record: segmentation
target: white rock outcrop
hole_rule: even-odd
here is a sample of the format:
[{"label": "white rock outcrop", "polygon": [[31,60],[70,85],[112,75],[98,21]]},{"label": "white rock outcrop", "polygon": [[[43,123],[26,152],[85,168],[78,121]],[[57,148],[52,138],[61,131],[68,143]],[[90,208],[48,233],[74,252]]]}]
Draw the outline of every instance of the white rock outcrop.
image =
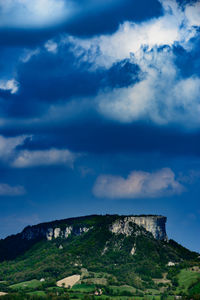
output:
[{"label": "white rock outcrop", "polygon": [[64,235],[66,239],[67,238],[70,236],[68,235],[71,235],[73,227],[72,229],[72,226],[68,226],[70,227],[66,227]]},{"label": "white rock outcrop", "polygon": [[89,231],[92,227],[88,228],[89,227],[81,227],[75,228],[72,226],[67,226],[66,228],[62,230],[61,228],[57,227],[53,229],[54,228],[48,228],[46,231],[46,239],[50,241],[53,239],[61,238],[65,238],[66,239],[72,234],[76,235],[80,235]]},{"label": "white rock outcrop", "polygon": [[136,246],[135,244],[131,250],[131,255],[134,255],[136,251]]},{"label": "white rock outcrop", "polygon": [[[154,237],[155,238],[159,240],[167,240],[166,230],[165,227],[166,221],[166,217],[160,216],[126,216],[128,217],[123,217],[116,220],[110,227],[111,232],[117,234],[123,234],[127,236],[130,236],[133,232],[134,228],[130,225],[133,223],[138,224],[136,225],[141,226],[144,228],[149,232],[151,232]],[[137,232],[134,233],[137,234]]]},{"label": "white rock outcrop", "polygon": [[54,231],[54,237],[55,239],[59,237],[61,232],[61,229],[59,228],[55,228]]}]

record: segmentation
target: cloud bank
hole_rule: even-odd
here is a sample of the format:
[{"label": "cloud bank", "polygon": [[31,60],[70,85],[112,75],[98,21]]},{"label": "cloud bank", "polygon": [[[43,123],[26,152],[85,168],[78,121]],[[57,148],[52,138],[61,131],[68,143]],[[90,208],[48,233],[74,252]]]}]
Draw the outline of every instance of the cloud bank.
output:
[{"label": "cloud bank", "polygon": [[[198,13],[200,8],[199,2],[194,2],[183,7],[174,0],[160,1],[163,9],[163,14],[140,22],[126,21],[119,26],[118,30],[111,34],[99,34],[91,38],[71,36],[66,34],[45,40],[43,44],[33,49],[27,49],[20,55],[20,62],[16,78],[6,82],[0,81],[0,89],[11,92],[9,101],[2,101],[2,110],[5,116],[9,115],[11,123],[13,117],[29,119],[29,123],[35,123],[43,125],[51,121],[52,117],[52,111],[56,112],[56,122],[85,117],[88,110],[90,114],[98,114],[108,119],[124,123],[131,123],[139,121],[151,122],[157,125],[180,125],[185,128],[193,129],[200,128],[200,74],[196,57],[194,56],[193,64],[197,66],[186,77],[177,62],[180,51],[184,52],[184,61],[190,56],[196,45],[198,39],[200,18]],[[98,6],[100,2],[95,5],[86,1],[91,10]],[[8,7],[3,10],[9,9],[12,2],[8,2]],[[56,5],[62,2],[67,6],[67,2],[59,1]],[[182,69],[191,69],[187,65]],[[53,0],[45,0],[53,4]],[[41,2],[41,6],[45,4]]]},{"label": "cloud bank", "polygon": [[185,78],[182,74],[176,63],[176,56],[174,52],[174,48],[181,48],[189,54],[195,46],[194,40],[198,37],[198,27],[200,23],[200,6],[199,2],[189,4],[184,8],[179,6],[177,2],[173,0],[161,1],[164,12],[163,16],[137,24],[132,22],[126,22],[120,26],[118,31],[111,35],[103,35],[88,39],[83,39],[71,37],[67,37],[63,42],[70,43],[72,52],[82,61],[89,62],[92,70],[103,68],[109,69],[115,63],[127,59],[140,68],[139,82],[124,88],[105,89],[100,91],[96,99],[97,110],[103,115],[108,118],[123,122],[133,122],[139,120],[149,120],[157,124],[164,124],[177,123],[190,128],[200,126],[200,120],[199,116],[200,108],[200,75],[195,74]]},{"label": "cloud bank", "polygon": [[193,6],[189,5],[184,9],[181,8],[175,0],[166,0],[164,1],[160,1],[163,7],[164,12],[163,16],[139,23],[130,22],[124,22],[114,34],[110,35],[102,35],[88,39],[83,39],[72,37],[67,37],[65,42],[70,42],[77,56],[82,56],[82,60],[93,62],[96,67],[101,66],[108,67],[117,61],[130,57],[130,55],[136,55],[139,59],[142,54],[137,52],[145,46],[152,50],[155,47],[167,46],[172,46],[178,43],[188,49],[188,42],[198,34],[198,31],[196,27],[200,21],[200,16],[197,12],[195,19],[189,11],[199,11],[199,2],[195,3]]},{"label": "cloud bank", "polygon": [[183,193],[184,189],[183,185],[176,180],[174,172],[168,168],[164,168],[152,173],[140,171],[133,171],[126,179],[120,176],[110,175],[100,175],[97,179],[93,188],[93,194],[97,197],[101,198],[120,199],[124,198],[127,199],[150,198],[155,198],[165,196],[169,196],[178,194]]}]

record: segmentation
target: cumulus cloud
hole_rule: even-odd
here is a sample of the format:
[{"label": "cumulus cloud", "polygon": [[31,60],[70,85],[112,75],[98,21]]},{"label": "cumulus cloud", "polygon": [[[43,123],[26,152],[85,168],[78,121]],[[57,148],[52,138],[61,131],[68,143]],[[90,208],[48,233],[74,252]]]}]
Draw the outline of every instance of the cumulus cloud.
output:
[{"label": "cumulus cloud", "polygon": [[137,24],[132,22],[124,22],[115,33],[111,35],[103,35],[88,39],[83,39],[71,37],[67,37],[66,42],[71,42],[74,53],[79,56],[84,60],[92,62],[98,67],[99,66],[110,67],[115,62],[130,57],[130,54],[135,54],[146,45],[150,49],[166,45],[171,46],[178,42],[180,45],[187,47],[188,41],[198,33],[197,29],[192,25],[197,25],[200,20],[200,15],[196,14],[195,21],[191,21],[190,10],[197,10],[196,6],[186,6],[185,10],[181,10],[175,0],[166,0],[161,2],[164,10],[164,15],[160,17]]},{"label": "cumulus cloud", "polygon": [[198,28],[200,21],[199,2],[181,8],[175,0],[160,1],[162,4],[164,12],[163,16],[137,24],[132,22],[126,22],[120,26],[118,31],[111,35],[103,35],[88,39],[84,39],[69,37],[62,41],[71,44],[71,49],[80,60],[89,62],[92,66],[91,69],[102,68],[109,68],[115,63],[124,59],[129,58],[134,64],[138,65],[141,71],[139,78],[139,82],[127,88],[106,89],[101,91],[96,99],[97,110],[106,117],[123,122],[132,122],[138,120],[150,120],[155,123],[159,124],[178,123],[186,127],[199,127],[200,123],[200,79],[197,75],[183,79],[176,64],[176,57],[172,47],[179,45],[189,52],[192,46],[191,39],[198,36]]},{"label": "cumulus cloud", "polygon": [[[63,62],[62,75],[57,73],[56,69],[47,72],[44,77],[38,74],[30,84],[29,80],[24,80],[24,92],[27,86],[30,97],[25,96],[24,106],[25,114],[38,101],[34,99],[57,101],[57,104],[46,105],[47,109],[42,118],[37,118],[38,122],[48,120],[56,111],[56,119],[62,118],[66,119],[65,110],[74,110],[73,116],[79,111],[79,107],[93,108],[106,117],[122,122],[133,122],[139,120],[149,120],[157,124],[178,123],[191,128],[200,126],[200,79],[197,75],[183,78],[176,64],[176,56],[173,48],[178,45],[185,48],[186,53],[190,51],[193,45],[191,39],[198,36],[198,27],[200,23],[199,2],[182,7],[174,0],[160,0],[164,12],[162,16],[138,23],[130,22],[123,23],[115,33],[97,36],[92,38],[77,38],[70,36],[62,37],[59,44],[58,39],[45,41],[44,48],[49,52],[54,53],[53,58]],[[110,68],[122,61],[127,59],[141,71],[131,75],[139,80],[129,80],[128,87],[120,87],[120,83],[110,89],[102,83],[107,81],[99,75],[104,70],[109,72]],[[4,12],[9,10],[11,6],[17,3],[18,9],[22,2],[25,7],[31,6],[31,12],[35,9],[31,5],[41,7],[46,5],[52,7],[55,0],[35,1],[35,5],[25,0],[18,0],[5,2],[0,0]],[[21,60],[28,63],[31,57],[45,52],[38,48],[26,52]],[[13,82],[1,84],[3,89],[10,84],[10,93],[15,93],[19,87]],[[67,58],[69,48],[74,56],[67,60],[60,59],[60,52],[65,53]],[[48,76],[48,83],[52,80],[51,88],[45,88],[45,83]],[[82,71],[87,68],[87,77],[76,65],[83,66]],[[64,100],[74,97],[69,105]],[[59,86],[55,93],[54,82]],[[77,88],[71,89],[75,81]],[[56,5],[60,5],[63,1],[59,0]],[[37,63],[36,70],[40,69]],[[35,90],[36,85],[41,87]],[[77,72],[72,73],[77,67]],[[22,93],[20,101],[24,97]],[[45,107],[41,105],[43,111]]]},{"label": "cumulus cloud", "polygon": [[20,196],[25,194],[26,192],[23,186],[11,186],[7,184],[4,183],[0,183],[0,196]]},{"label": "cumulus cloud", "polygon": [[67,5],[65,0],[36,0],[32,1],[26,0],[0,0],[0,13],[1,11],[0,27],[13,27],[11,26],[20,27],[37,27],[49,25],[62,22],[65,18],[69,16],[72,11],[72,5],[71,1],[67,1]]},{"label": "cumulus cloud", "polygon": [[185,127],[200,126],[200,78],[196,76],[193,76],[189,78],[180,78],[179,73],[174,63],[173,51],[169,48],[159,49],[156,48],[151,50],[140,50],[144,53],[140,57],[139,61],[142,72],[143,71],[144,77],[136,84],[127,88],[117,89],[111,91],[101,92],[96,99],[98,110],[107,117],[123,122],[130,122],[138,120],[150,120],[157,124],[180,123]]},{"label": "cumulus cloud", "polygon": [[20,151],[12,163],[12,166],[18,168],[24,168],[42,166],[63,165],[64,165],[68,166],[72,168],[75,160],[78,156],[68,150],[49,149],[51,150],[33,151],[27,151],[29,150]]},{"label": "cumulus cloud", "polygon": [[0,90],[5,90],[10,91],[11,94],[15,94],[18,90],[19,88],[19,84],[15,79],[11,79],[9,80],[0,80]]},{"label": "cumulus cloud", "polygon": [[118,199],[125,198],[129,199],[142,198],[153,198],[165,196],[169,196],[179,194],[184,191],[184,187],[175,179],[175,175],[173,171],[169,168],[164,168],[162,169],[151,173],[140,171],[133,171],[126,179],[120,176],[110,175],[100,175],[97,179],[93,188],[93,192],[96,197],[105,198]]}]

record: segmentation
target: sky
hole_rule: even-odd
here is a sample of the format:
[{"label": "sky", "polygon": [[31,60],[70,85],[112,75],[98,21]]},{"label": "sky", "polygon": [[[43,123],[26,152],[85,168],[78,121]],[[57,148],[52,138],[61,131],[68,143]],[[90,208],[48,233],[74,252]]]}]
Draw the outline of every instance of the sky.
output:
[{"label": "sky", "polygon": [[0,239],[21,231],[25,226],[58,219],[93,214],[155,214],[168,216],[167,229],[168,236],[192,250],[200,252],[200,105],[200,2],[193,0],[189,1],[177,0],[81,0],[0,0],[0,229]]}]

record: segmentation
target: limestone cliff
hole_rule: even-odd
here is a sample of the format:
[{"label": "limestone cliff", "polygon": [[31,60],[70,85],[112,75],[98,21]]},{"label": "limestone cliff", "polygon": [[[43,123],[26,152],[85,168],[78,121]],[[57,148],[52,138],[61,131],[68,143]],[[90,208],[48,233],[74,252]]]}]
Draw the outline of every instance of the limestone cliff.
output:
[{"label": "limestone cliff", "polygon": [[90,228],[81,226],[80,227],[66,226],[65,228],[55,227],[55,228],[44,226],[45,227],[37,226],[30,226],[26,228],[25,228],[23,232],[22,233],[22,238],[27,240],[36,239],[45,238],[50,241],[53,239],[62,238],[68,238],[71,234],[74,235],[80,235],[85,232],[88,232]]},{"label": "limestone cliff", "polygon": [[[37,226],[29,226],[23,230],[22,235],[22,239],[28,240],[45,238],[50,241],[54,239],[61,238],[67,239],[71,235],[80,235],[87,232],[94,227],[86,221],[92,219],[92,217],[97,219],[97,223],[92,225],[97,226],[101,226],[101,222],[104,223],[106,218],[110,217],[109,229],[112,233],[117,234],[123,234],[127,236],[131,235],[133,232],[133,226],[130,224],[134,223],[141,227],[141,226],[148,232],[152,233],[153,237],[159,240],[167,240],[167,238],[165,226],[167,218],[162,216],[149,215],[139,216],[120,216],[116,215],[110,216],[92,216],[79,218],[69,219],[36,225]],[[77,220],[81,220],[81,221],[77,223]]]},{"label": "limestone cliff", "polygon": [[155,239],[162,240],[167,240],[166,228],[165,227],[166,222],[167,218],[163,216],[126,216],[120,218],[113,223],[110,227],[110,229],[113,233],[118,234],[123,234],[127,236],[131,235],[133,230],[131,223],[134,223],[144,228],[149,232],[151,232]]}]

